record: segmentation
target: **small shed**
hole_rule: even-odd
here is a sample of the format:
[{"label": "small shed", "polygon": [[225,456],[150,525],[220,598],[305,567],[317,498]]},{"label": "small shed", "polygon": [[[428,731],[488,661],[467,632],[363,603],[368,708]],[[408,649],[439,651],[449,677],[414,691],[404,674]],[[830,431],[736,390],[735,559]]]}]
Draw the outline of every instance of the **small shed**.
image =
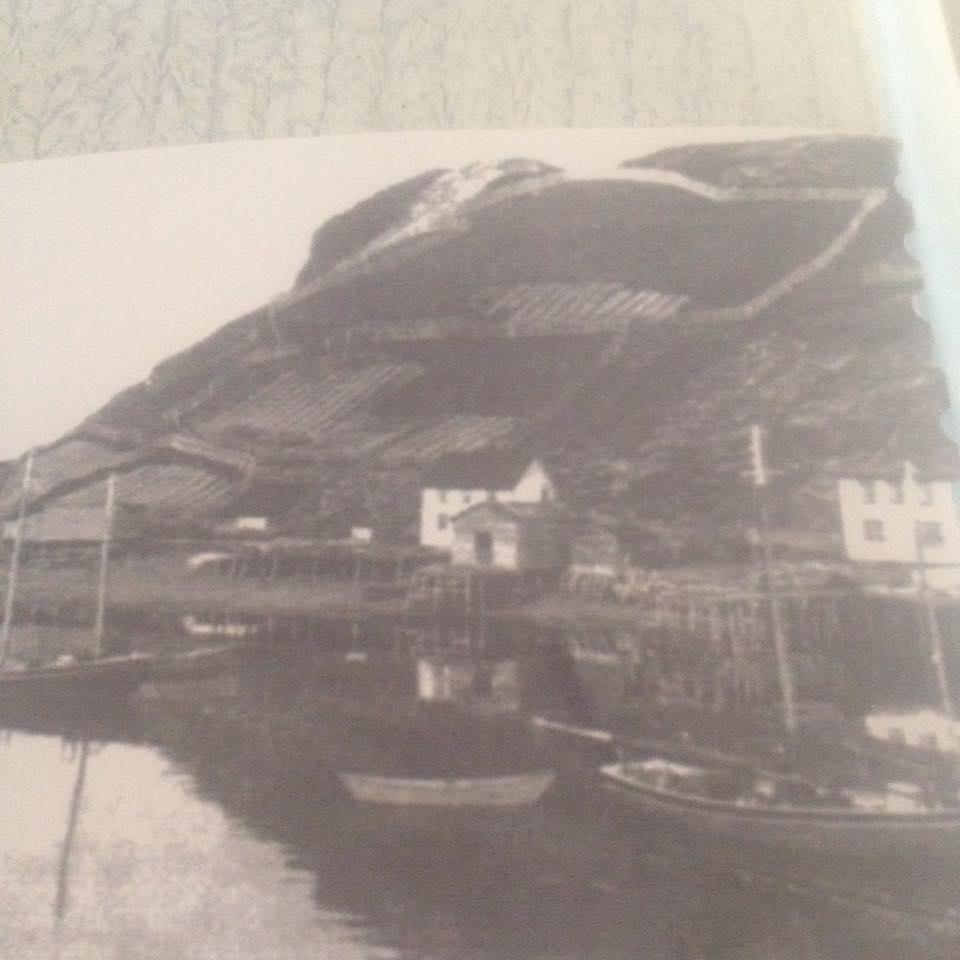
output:
[{"label": "small shed", "polygon": [[260,515],[238,515],[217,525],[214,530],[220,534],[230,536],[241,536],[253,534],[269,534],[270,523],[268,517]]},{"label": "small shed", "polygon": [[547,571],[559,569],[566,564],[568,555],[568,533],[564,515],[552,504],[499,503],[489,501],[473,506],[453,518],[453,540],[451,556],[453,564],[517,571]]}]

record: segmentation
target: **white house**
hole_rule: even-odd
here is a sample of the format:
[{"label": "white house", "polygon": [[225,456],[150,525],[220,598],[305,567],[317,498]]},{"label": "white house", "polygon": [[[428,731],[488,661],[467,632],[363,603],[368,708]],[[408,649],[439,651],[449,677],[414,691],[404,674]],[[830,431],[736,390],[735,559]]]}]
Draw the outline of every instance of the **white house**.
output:
[{"label": "white house", "polygon": [[940,752],[955,752],[960,744],[960,722],[930,708],[906,712],[876,712],[865,717],[865,724],[869,735],[877,739]]},{"label": "white house", "polygon": [[931,575],[960,569],[960,515],[952,483],[945,480],[921,480],[914,465],[906,463],[901,478],[845,478],[837,481],[845,549],[849,559],[857,562],[878,563],[923,564],[931,569]]},{"label": "white house", "polygon": [[450,550],[454,541],[453,518],[478,503],[489,502],[508,504],[538,504],[554,502],[556,495],[555,484],[540,460],[512,452],[494,451],[485,453],[456,455],[442,460],[425,478],[421,493],[420,544]]}]

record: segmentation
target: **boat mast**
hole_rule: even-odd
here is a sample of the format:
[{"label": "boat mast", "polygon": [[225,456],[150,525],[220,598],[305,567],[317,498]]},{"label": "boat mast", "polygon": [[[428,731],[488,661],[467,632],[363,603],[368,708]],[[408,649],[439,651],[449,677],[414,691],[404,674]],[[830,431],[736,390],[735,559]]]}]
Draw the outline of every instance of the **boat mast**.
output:
[{"label": "boat mast", "polygon": [[115,474],[111,473],[108,478],[106,491],[104,532],[101,544],[100,566],[94,631],[95,643],[95,657],[102,657],[104,653],[103,644],[104,634],[107,580],[113,521],[116,478]]},{"label": "boat mast", "polygon": [[18,575],[23,529],[33,465],[33,451],[29,450],[26,457],[22,481],[22,489],[14,536],[14,540],[9,569],[2,628],[0,636],[0,667],[5,662],[9,655],[11,644],[15,594]]},{"label": "boat mast", "polygon": [[925,622],[927,637],[930,644],[930,656],[935,670],[943,712],[951,720],[956,719],[955,707],[949,684],[944,656],[944,646],[934,598],[928,580],[925,546],[919,525],[915,525],[915,535],[918,566],[918,588]]},{"label": "boat mast", "polygon": [[797,728],[795,689],[789,659],[789,651],[782,619],[776,582],[773,573],[772,548],[769,535],[769,519],[766,493],[770,472],[765,465],[763,453],[763,430],[756,424],[751,427],[751,467],[750,474],[754,485],[764,585],[767,596],[770,630],[776,654],[778,677],[781,691],[784,727],[788,736],[793,736]]}]

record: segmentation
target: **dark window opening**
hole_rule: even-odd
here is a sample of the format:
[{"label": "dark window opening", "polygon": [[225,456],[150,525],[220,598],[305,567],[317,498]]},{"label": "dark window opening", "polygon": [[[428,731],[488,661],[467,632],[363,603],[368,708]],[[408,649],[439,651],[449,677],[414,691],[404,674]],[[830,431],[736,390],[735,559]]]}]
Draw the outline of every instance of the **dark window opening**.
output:
[{"label": "dark window opening", "polygon": [[487,531],[476,531],[474,535],[474,549],[476,561],[482,565],[490,565],[493,561],[493,540],[491,532]]},{"label": "dark window opening", "polygon": [[917,536],[919,541],[922,546],[930,546],[934,547],[943,545],[944,541],[944,536],[943,529],[940,523],[936,522],[922,522],[917,524]]},{"label": "dark window opening", "polygon": [[883,542],[885,538],[883,523],[879,520],[865,520],[863,526],[864,536],[866,540],[874,542]]}]

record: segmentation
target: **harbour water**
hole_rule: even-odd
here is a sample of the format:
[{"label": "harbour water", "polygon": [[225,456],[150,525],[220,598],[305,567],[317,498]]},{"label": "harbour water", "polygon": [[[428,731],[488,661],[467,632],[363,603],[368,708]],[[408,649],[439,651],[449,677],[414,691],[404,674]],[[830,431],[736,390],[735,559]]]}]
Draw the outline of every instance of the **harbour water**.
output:
[{"label": "harbour water", "polygon": [[[596,960],[915,960],[950,956],[957,944],[852,903],[841,904],[706,868],[644,832],[634,833],[600,802],[588,809],[555,793],[525,812],[415,816],[358,806],[338,787],[335,772],[346,765],[374,767],[381,762],[369,716],[349,712],[350,701],[391,710],[375,659],[327,653],[303,645],[239,659],[218,675],[146,688],[130,712],[96,728],[7,729],[0,740],[0,955],[11,960],[156,960],[160,958],[262,960],[401,958],[408,960]],[[391,682],[398,703],[404,695],[403,684]]]}]

